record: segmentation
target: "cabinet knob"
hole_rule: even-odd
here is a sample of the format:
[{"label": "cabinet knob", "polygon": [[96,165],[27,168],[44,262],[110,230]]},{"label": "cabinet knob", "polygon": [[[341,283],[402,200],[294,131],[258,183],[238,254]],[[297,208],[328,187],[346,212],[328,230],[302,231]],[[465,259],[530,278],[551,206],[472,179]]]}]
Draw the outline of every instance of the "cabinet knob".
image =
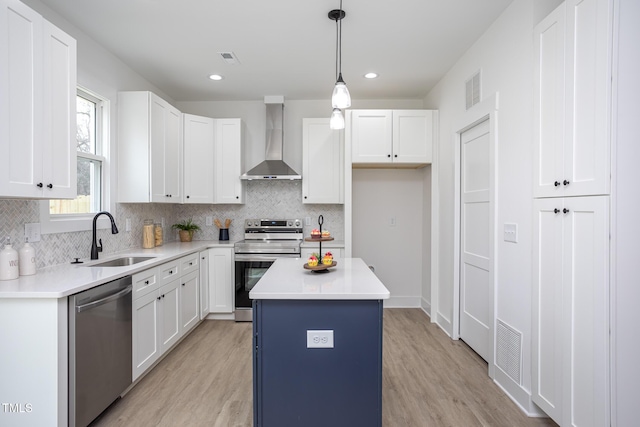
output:
[{"label": "cabinet knob", "polygon": [[239,196],[236,196],[236,199],[239,199]]},{"label": "cabinet knob", "polygon": [[164,295],[163,293],[162,298],[165,298],[165,294]]},{"label": "cabinet knob", "polygon": [[189,199],[190,197],[191,196],[187,195],[186,198]]},{"label": "cabinet knob", "polygon": [[387,157],[390,158],[391,156],[392,155],[388,154]]},{"label": "cabinet knob", "polygon": [[569,213],[569,209],[565,208],[563,208],[563,213],[565,214]]},{"label": "cabinet knob", "polygon": [[559,181],[555,181],[554,183],[554,187],[555,185],[556,187],[560,185],[561,183]]},{"label": "cabinet knob", "polygon": [[304,199],[307,199],[307,196],[304,196]]},{"label": "cabinet knob", "polygon": [[161,298],[161,296],[159,296],[158,295],[157,300],[160,300]]},{"label": "cabinet knob", "polygon": [[47,185],[47,188],[52,189],[53,187],[53,183],[52,185],[51,183]]},{"label": "cabinet knob", "polygon": [[149,280],[146,280],[145,283],[147,286],[149,284]]},{"label": "cabinet knob", "polygon": [[182,286],[185,286],[185,283],[182,283]]},{"label": "cabinet knob", "polygon": [[566,185],[570,184],[570,181],[566,180],[564,180],[563,183],[564,186],[568,186]]},{"label": "cabinet knob", "polygon": [[37,187],[42,188],[43,187],[43,183],[40,183],[36,184]]},{"label": "cabinet knob", "polygon": [[560,210],[556,208],[554,208],[554,213],[557,214],[561,211]]},{"label": "cabinet knob", "polygon": [[396,153],[394,156],[396,159],[398,157]]}]

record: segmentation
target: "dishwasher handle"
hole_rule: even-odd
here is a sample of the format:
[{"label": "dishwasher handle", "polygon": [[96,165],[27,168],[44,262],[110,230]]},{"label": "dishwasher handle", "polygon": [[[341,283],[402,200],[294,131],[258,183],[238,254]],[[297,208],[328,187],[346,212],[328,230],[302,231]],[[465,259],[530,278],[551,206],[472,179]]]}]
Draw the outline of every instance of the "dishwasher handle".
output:
[{"label": "dishwasher handle", "polygon": [[132,285],[129,285],[128,287],[116,293],[112,294],[108,296],[92,302],[78,306],[76,307],[76,311],[79,313],[86,310],[90,309],[94,307],[102,305],[115,300],[131,292],[132,290]]}]

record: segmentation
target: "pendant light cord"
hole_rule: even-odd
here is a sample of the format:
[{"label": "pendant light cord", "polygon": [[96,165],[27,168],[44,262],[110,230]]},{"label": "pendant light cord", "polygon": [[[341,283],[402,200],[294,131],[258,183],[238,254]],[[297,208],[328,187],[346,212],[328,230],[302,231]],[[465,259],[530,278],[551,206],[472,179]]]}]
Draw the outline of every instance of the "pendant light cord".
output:
[{"label": "pendant light cord", "polygon": [[[342,58],[342,44],[341,40],[342,32],[342,27],[341,22],[342,24],[342,19],[343,18],[339,19],[339,28],[338,32],[339,44],[339,75],[341,74]],[[343,12],[342,7],[342,0],[340,0],[340,5],[339,9],[340,11],[340,15],[341,17]]]}]

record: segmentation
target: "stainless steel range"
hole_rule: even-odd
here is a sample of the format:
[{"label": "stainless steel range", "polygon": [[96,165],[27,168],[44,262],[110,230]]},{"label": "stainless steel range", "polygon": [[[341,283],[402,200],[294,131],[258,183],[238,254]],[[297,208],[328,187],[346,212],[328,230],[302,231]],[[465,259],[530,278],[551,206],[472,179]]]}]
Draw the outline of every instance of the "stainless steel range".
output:
[{"label": "stainless steel range", "polygon": [[300,249],[303,238],[303,228],[301,219],[246,219],[245,223],[245,239],[234,244],[235,260],[235,321],[252,321],[252,303],[249,297],[249,292],[275,260],[283,257],[296,258],[300,257]]}]

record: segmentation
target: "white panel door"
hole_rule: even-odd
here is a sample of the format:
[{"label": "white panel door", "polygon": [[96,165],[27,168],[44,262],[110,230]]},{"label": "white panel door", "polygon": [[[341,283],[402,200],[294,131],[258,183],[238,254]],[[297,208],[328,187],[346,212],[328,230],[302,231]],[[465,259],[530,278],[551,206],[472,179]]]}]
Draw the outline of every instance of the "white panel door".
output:
[{"label": "white panel door", "polygon": [[168,202],[168,190],[165,185],[165,148],[167,112],[168,104],[163,100],[155,95],[150,93],[150,104],[149,108],[150,122],[150,147],[151,201],[163,203]]},{"label": "white panel door", "polygon": [[242,164],[242,144],[241,119],[215,119],[215,141],[214,145],[215,169],[215,188],[214,195],[215,203],[230,204],[239,204],[244,203],[244,184],[240,179]]},{"label": "white panel door", "polygon": [[339,204],[344,202],[344,172],[343,149],[341,141],[341,132],[329,128],[329,118],[320,118],[316,119],[306,118],[303,121],[303,160],[302,185],[303,203],[318,203]]},{"label": "white panel door", "polygon": [[233,249],[229,248],[213,248],[209,250],[209,283],[210,287],[209,292],[210,299],[209,308],[211,313],[232,313],[234,309],[234,282],[232,273],[233,271]]},{"label": "white panel door", "polygon": [[183,114],[184,150],[183,172],[184,180],[184,202],[189,204],[204,203],[213,203],[214,193],[214,119],[187,114]]},{"label": "white panel door", "polygon": [[562,196],[563,186],[563,165],[565,94],[565,3],[563,3],[535,27],[534,32],[535,53],[537,56],[535,73],[534,120],[534,142],[535,146],[534,155],[534,197]]},{"label": "white panel door", "polygon": [[161,299],[156,291],[138,298],[133,301],[132,335],[133,347],[133,381],[137,378],[145,371],[160,357],[161,351],[159,325],[159,308]]},{"label": "white panel door", "polygon": [[181,334],[185,333],[197,324],[200,318],[199,307],[199,288],[200,282],[199,271],[195,271],[183,276],[180,280],[181,330],[182,328]]},{"label": "white panel door", "polygon": [[210,251],[206,250],[199,253],[200,259],[200,263],[199,267],[200,271],[200,319],[204,319],[209,313],[209,252]]},{"label": "white panel door", "polygon": [[571,404],[565,405],[562,424],[580,427],[593,427],[609,425],[609,309],[609,198],[605,196],[592,197],[565,198],[563,212],[564,220],[563,295],[564,307],[563,329],[563,340],[565,347],[563,370],[564,389],[563,400]]},{"label": "white panel door", "polygon": [[177,342],[181,335],[180,300],[179,292],[180,280],[177,279],[163,286],[159,289],[160,303],[160,338],[162,353],[166,352],[167,349]]},{"label": "white panel door", "polygon": [[165,164],[164,166],[165,188],[169,196],[167,202],[174,203],[181,203],[182,179],[182,157],[183,153],[182,132],[182,121],[181,112],[172,106],[167,104],[165,130],[165,152],[164,156]]},{"label": "white panel door", "polygon": [[560,424],[562,417],[562,390],[563,338],[563,272],[562,268],[563,256],[563,199],[553,198],[534,199],[533,233],[534,239],[533,260],[532,349],[532,399],[544,412]]},{"label": "white panel door", "polygon": [[460,337],[487,361],[491,361],[492,325],[493,319],[491,299],[493,294],[491,240],[492,206],[490,142],[489,120],[486,120],[461,134],[461,221],[460,288]]}]

